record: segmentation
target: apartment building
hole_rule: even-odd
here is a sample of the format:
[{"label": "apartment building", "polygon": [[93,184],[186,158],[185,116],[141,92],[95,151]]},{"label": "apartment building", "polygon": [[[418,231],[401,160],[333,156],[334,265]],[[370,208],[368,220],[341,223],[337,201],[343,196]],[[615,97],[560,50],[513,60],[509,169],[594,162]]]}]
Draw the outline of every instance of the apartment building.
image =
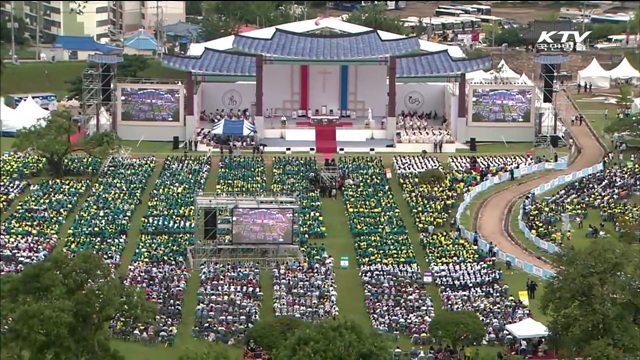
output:
[{"label": "apartment building", "polygon": [[97,1],[79,2],[82,10],[80,14],[71,10],[79,5],[76,5],[69,1],[1,1],[0,6],[0,17],[9,18],[11,11],[11,4],[13,3],[15,16],[24,18],[29,36],[35,39],[39,27],[42,41],[53,40],[58,35],[85,36],[92,36],[97,40],[104,38],[121,39],[124,33],[138,30],[142,28],[154,30],[159,27],[179,21],[184,21],[186,16],[186,4],[182,1]]}]

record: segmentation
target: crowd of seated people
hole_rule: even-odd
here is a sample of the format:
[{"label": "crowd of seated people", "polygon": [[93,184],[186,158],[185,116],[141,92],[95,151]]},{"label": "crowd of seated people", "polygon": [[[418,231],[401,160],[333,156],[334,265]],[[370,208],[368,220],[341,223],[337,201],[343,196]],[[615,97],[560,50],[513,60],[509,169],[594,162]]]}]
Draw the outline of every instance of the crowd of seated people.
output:
[{"label": "crowd of seated people", "polygon": [[14,211],[2,224],[0,228],[0,244],[2,273],[13,272],[21,272],[25,265],[44,260],[53,250],[56,244],[59,230],[69,214],[73,212],[80,198],[90,186],[90,182],[86,180],[56,180],[47,180],[31,186],[30,193],[24,200],[19,203]]},{"label": "crowd of seated people", "polygon": [[220,159],[216,191],[218,196],[232,196],[236,195],[243,196],[263,195],[266,190],[266,172],[265,163],[262,158],[258,158],[242,156],[236,157],[225,156]]},{"label": "crowd of seated people", "polygon": [[399,174],[408,173],[421,173],[427,170],[439,168],[442,168],[442,164],[440,162],[437,157],[423,155],[423,156],[398,155],[393,157],[393,165],[395,172]]},{"label": "crowd of seated people", "polygon": [[435,128],[428,128],[426,129],[418,130],[400,129],[396,132],[399,143],[422,143],[426,144],[451,143],[455,142],[449,129]]},{"label": "crowd of seated people", "polygon": [[101,159],[97,157],[92,156],[74,155],[69,155],[64,159],[63,166],[64,170],[64,174],[68,176],[93,176],[97,175],[101,167],[102,163]]},{"label": "crowd of seated people", "polygon": [[[562,229],[562,214],[569,214],[577,224],[579,229],[584,227],[584,222],[589,222],[586,235],[590,237],[600,237],[608,235],[604,230],[605,221],[613,224],[618,231],[621,220],[628,222],[634,222],[640,220],[640,206],[629,201],[629,197],[634,189],[640,188],[640,165],[636,164],[629,166],[622,166],[610,165],[604,170],[587,176],[566,186],[548,199],[538,199],[530,195],[526,198],[522,206],[523,220],[531,234],[541,239],[558,245],[562,245],[571,239],[571,232],[569,228]],[[589,209],[599,210],[600,219],[588,219]]]},{"label": "crowd of seated people", "polygon": [[311,238],[317,239],[326,237],[326,229],[323,222],[321,207],[320,192],[316,183],[313,181],[319,173],[317,166],[317,159],[310,157],[276,157],[272,159],[273,169],[273,174],[272,189],[275,193],[287,196],[295,196],[299,199],[300,210],[298,214],[300,221],[300,233],[301,237],[300,242],[303,245]]},{"label": "crowd of seated people", "polygon": [[318,321],[328,317],[337,318],[338,314],[337,299],[337,288],[335,282],[334,259],[327,254],[324,245],[307,245],[300,249],[306,260],[302,263],[291,261],[280,265],[272,270],[273,278],[273,296],[275,316],[293,316],[308,321]]},{"label": "crowd of seated people", "polygon": [[490,343],[504,341],[505,325],[518,322],[531,316],[529,308],[510,294],[508,286],[502,282],[502,271],[495,268],[495,258],[485,256],[489,254],[480,253],[474,245],[462,237],[459,232],[441,232],[434,234],[421,234],[421,242],[426,251],[426,256],[434,275],[434,281],[439,287],[440,295],[444,308],[450,311],[473,311],[477,313],[487,328],[487,335],[485,340]]},{"label": "crowd of seated people", "polygon": [[458,196],[462,189],[461,184],[456,179],[446,178],[441,182],[437,183],[425,183],[420,180],[420,173],[408,172],[397,175],[400,186],[403,190],[403,196],[407,202],[417,227],[420,232],[433,232],[435,228],[440,228],[446,226],[450,213],[455,207]]},{"label": "crowd of seated people", "polygon": [[199,118],[201,122],[209,122],[214,123],[225,119],[236,120],[250,120],[251,118],[250,113],[248,108],[244,109],[216,109],[215,112],[208,112],[205,110],[201,110]]},{"label": "crowd of seated people", "polygon": [[113,158],[98,178],[69,230],[64,249],[67,253],[74,254],[89,249],[100,255],[115,268],[120,264],[120,258],[125,246],[130,223],[136,208],[140,204],[146,184],[155,168],[155,157],[140,158]]},{"label": "crowd of seated people", "polygon": [[409,334],[419,333],[426,331],[434,313],[431,299],[424,289],[421,272],[416,262],[415,255],[405,226],[389,185],[381,158],[373,157],[349,157],[340,159],[339,168],[341,175],[352,181],[343,186],[343,198],[351,232],[353,236],[357,262],[360,268],[360,275],[364,285],[366,306],[369,311],[372,327],[390,332],[401,332]]},{"label": "crowd of seated people", "polygon": [[21,153],[11,152],[3,154],[0,158],[0,178],[5,182],[13,180],[22,180],[37,176],[46,167],[46,160],[42,157]]},{"label": "crowd of seated people", "polygon": [[518,169],[530,166],[535,165],[536,161],[532,156],[516,155],[497,155],[495,156],[454,156],[449,158],[449,167],[454,170],[463,171],[473,169],[477,172],[479,172],[481,168],[488,172],[489,175],[494,176],[512,169]]},{"label": "crowd of seated people", "polygon": [[28,182],[21,180],[15,180],[11,181],[4,181],[0,182],[0,213],[2,213],[8,209],[16,198],[27,188]]},{"label": "crowd of seated people", "polygon": [[254,136],[217,135],[213,133],[212,129],[198,128],[195,133],[195,139],[198,143],[217,147],[222,150],[226,150],[230,148],[243,148],[250,147],[255,145],[255,140]]},{"label": "crowd of seated people", "polygon": [[261,302],[263,295],[260,285],[260,270],[258,266],[252,263],[225,264],[221,263],[205,263],[200,266],[200,287],[197,293],[198,304],[196,310],[196,317],[193,335],[214,342],[231,345],[241,343],[246,333],[259,319]]},{"label": "crowd of seated people", "polygon": [[[396,123],[396,129],[419,130],[424,130],[430,128],[429,121],[441,121],[445,118],[440,117],[436,111],[424,112],[419,113],[416,111],[403,111],[397,116]],[[440,123],[443,125],[445,123]]]}]

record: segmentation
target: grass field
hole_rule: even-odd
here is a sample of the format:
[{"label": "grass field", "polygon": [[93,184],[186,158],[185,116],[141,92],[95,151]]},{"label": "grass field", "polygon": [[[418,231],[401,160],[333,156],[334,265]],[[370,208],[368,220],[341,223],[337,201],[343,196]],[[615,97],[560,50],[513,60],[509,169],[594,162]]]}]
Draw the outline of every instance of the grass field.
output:
[{"label": "grass field", "polygon": [[[68,61],[55,63],[41,62],[22,63],[19,65],[7,64],[1,79],[0,80],[0,89],[2,96],[13,94],[40,93],[55,93],[60,100],[67,95],[69,85],[64,82],[82,75],[83,70],[87,67],[87,61]],[[150,68],[139,74],[139,77],[144,78],[173,79],[184,79],[185,73],[162,67],[159,61],[152,60]],[[34,81],[24,81],[31,78]]]},{"label": "grass field", "polygon": [[[36,59],[36,51],[25,47],[16,46],[16,54],[20,60],[29,59]],[[10,53],[11,51],[10,47],[8,47],[2,46],[4,47],[0,47],[0,57],[3,59],[11,59]]]}]

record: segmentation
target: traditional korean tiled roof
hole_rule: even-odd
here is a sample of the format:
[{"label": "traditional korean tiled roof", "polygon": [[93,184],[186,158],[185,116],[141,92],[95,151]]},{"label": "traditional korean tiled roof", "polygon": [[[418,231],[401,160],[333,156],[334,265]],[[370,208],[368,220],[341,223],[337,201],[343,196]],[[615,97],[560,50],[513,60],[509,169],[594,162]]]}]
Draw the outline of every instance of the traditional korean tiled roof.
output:
[{"label": "traditional korean tiled roof", "polygon": [[236,35],[233,42],[233,49],[240,51],[255,54],[262,54],[277,57],[316,60],[326,60],[330,61],[341,60],[368,59],[383,56],[399,55],[421,51],[418,38],[411,37],[389,40],[383,40],[375,30],[352,34],[338,34],[326,35],[297,33],[280,29],[276,29],[272,37],[267,39]]},{"label": "traditional korean tiled roof", "polygon": [[201,56],[197,57],[175,56],[165,55],[162,60],[163,65],[171,68],[198,73],[244,76],[255,76],[256,72],[256,59],[255,55],[251,55],[207,49]]},{"label": "traditional korean tiled roof", "polygon": [[397,58],[397,76],[406,78],[409,77],[417,77],[456,75],[470,72],[491,67],[491,57],[486,57],[468,60],[454,60],[450,55],[446,49],[442,51],[424,54],[403,56]]}]

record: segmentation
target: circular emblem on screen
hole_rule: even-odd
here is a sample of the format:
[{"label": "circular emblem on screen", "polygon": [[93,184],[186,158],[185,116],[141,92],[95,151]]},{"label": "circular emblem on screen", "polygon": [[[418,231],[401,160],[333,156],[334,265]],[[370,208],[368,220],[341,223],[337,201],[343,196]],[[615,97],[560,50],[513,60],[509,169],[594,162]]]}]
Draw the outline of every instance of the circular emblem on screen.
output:
[{"label": "circular emblem on screen", "polygon": [[242,95],[236,90],[231,89],[225,92],[222,97],[222,102],[225,107],[233,109],[234,108],[239,108],[242,104]]},{"label": "circular emblem on screen", "polygon": [[410,91],[405,95],[404,102],[406,108],[410,110],[416,110],[420,108],[424,102],[424,98],[422,94],[420,92],[416,91]]}]

